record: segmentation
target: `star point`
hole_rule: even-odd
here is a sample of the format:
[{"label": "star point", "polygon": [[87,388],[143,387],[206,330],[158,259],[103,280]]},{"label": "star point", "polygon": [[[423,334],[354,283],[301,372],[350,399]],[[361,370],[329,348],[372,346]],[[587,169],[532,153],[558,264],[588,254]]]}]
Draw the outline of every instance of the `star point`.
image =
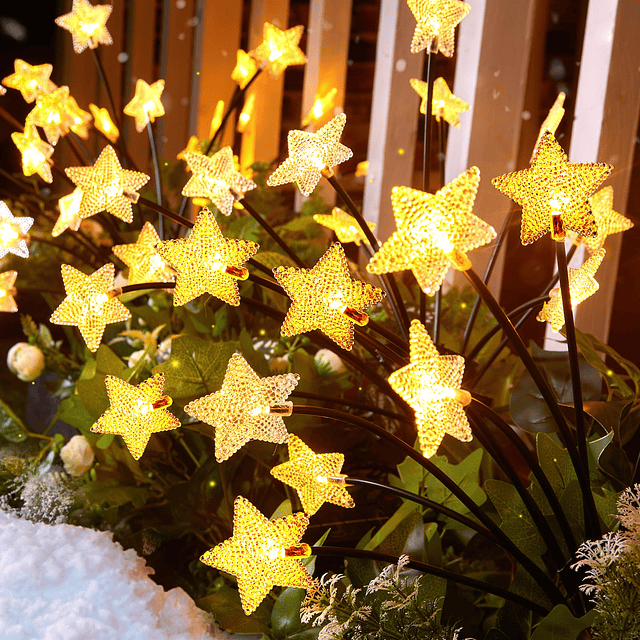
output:
[{"label": "star point", "polygon": [[531,157],[530,164],[532,163],[539,145],[541,139],[545,131],[550,131],[554,136],[565,112],[564,103],[566,96],[565,92],[560,92],[542,124],[540,128],[536,142]]},{"label": "star point", "polygon": [[0,260],[9,253],[24,258],[29,258],[29,251],[27,242],[29,238],[28,232],[35,220],[30,217],[14,217],[12,213],[4,201],[0,201]]},{"label": "star point", "polygon": [[18,310],[14,297],[16,293],[15,282],[18,274],[16,270],[7,271],[0,274],[0,312],[17,312]]},{"label": "star point", "polygon": [[454,52],[455,38],[454,32],[456,27],[468,13],[471,6],[460,0],[407,0],[408,5],[416,20],[416,25],[411,46],[411,53],[417,53],[425,49],[433,53],[441,52],[447,57],[452,57]]},{"label": "star point", "polygon": [[23,133],[15,132],[11,133],[11,139],[21,153],[22,169],[25,176],[30,176],[36,173],[47,183],[52,183],[53,179],[51,168],[53,164],[51,159],[54,149],[51,145],[43,141],[40,137],[35,126],[27,124]]},{"label": "star point", "polygon": [[25,101],[29,103],[44,95],[46,95],[58,88],[50,79],[53,68],[51,64],[31,65],[20,59],[15,59],[14,64],[15,72],[9,76],[5,77],[1,82],[7,87],[12,88],[20,91]]},{"label": "star point", "polygon": [[284,31],[266,21],[263,27],[263,42],[247,55],[256,59],[260,65],[266,65],[272,78],[278,77],[288,66],[307,63],[307,58],[298,46],[304,30],[304,26],[298,25]]},{"label": "star point", "polygon": [[[440,77],[434,81],[433,89],[432,108],[431,112],[439,123],[442,118],[450,125],[460,128],[461,124],[459,114],[469,110],[469,104],[454,95],[450,90],[448,85],[444,79]],[[410,81],[411,86],[422,99],[420,110],[421,114],[426,114],[426,103],[428,90],[427,83],[413,77]]]},{"label": "star point", "polygon": [[[314,214],[313,218],[315,222],[334,231],[338,239],[342,244],[350,242],[355,242],[359,247],[362,240],[369,245],[369,242],[356,219],[346,212],[338,207],[334,207],[330,215],[320,214]],[[371,222],[366,222],[372,232],[376,229],[376,224]]]},{"label": "star point", "polygon": [[73,133],[84,139],[88,139],[89,135],[89,130],[92,120],[92,115],[88,112],[80,108],[73,96],[69,95],[65,105],[65,110],[70,120],[70,128]]},{"label": "star point", "polygon": [[72,11],[55,19],[56,24],[71,33],[74,51],[79,54],[88,47],[92,49],[97,48],[98,44],[111,45],[113,41],[109,32],[106,27],[106,22],[112,11],[112,5],[93,5],[87,0],[73,0]]},{"label": "star point", "polygon": [[124,114],[134,117],[136,130],[138,133],[142,132],[149,122],[154,122],[156,117],[160,117],[164,115],[165,111],[160,98],[165,86],[165,81],[160,79],[150,85],[145,81],[139,78],[136,83],[136,87],[134,96],[130,102],[124,107]]}]

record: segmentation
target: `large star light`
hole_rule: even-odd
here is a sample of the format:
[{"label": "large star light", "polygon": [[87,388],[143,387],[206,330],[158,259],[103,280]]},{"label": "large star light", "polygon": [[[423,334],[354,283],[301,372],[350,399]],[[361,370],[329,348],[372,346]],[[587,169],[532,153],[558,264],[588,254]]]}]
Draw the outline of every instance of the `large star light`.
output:
[{"label": "large star light", "polygon": [[248,54],[257,60],[260,65],[267,65],[270,75],[274,78],[278,76],[290,65],[304,64],[308,61],[305,55],[298,46],[304,30],[304,26],[299,25],[284,31],[266,21],[263,27],[263,42]]},{"label": "large star light", "polygon": [[[315,222],[334,231],[338,239],[342,243],[355,242],[359,247],[361,240],[368,244],[369,242],[356,219],[345,211],[335,206],[330,215],[320,214],[314,214],[313,218]],[[366,223],[373,232],[377,224],[371,222]]]},{"label": "large star light", "polygon": [[390,238],[371,259],[366,268],[370,273],[379,274],[411,269],[422,290],[429,295],[434,295],[441,285],[450,266],[463,271],[471,267],[466,252],[486,244],[495,237],[495,230],[472,213],[473,206],[480,178],[479,168],[471,167],[434,194],[424,192],[406,187],[393,187],[391,198],[397,229]]},{"label": "large star light", "polygon": [[411,52],[416,53],[426,49],[433,53],[442,52],[446,57],[451,57],[454,51],[455,39],[454,31],[457,26],[470,10],[470,5],[460,0],[407,0],[408,5],[416,20],[416,25],[411,46]]},{"label": "large star light", "polygon": [[80,189],[76,188],[72,193],[62,197],[58,201],[58,206],[60,214],[51,233],[53,237],[57,237],[67,229],[75,231],[79,229],[82,220],[78,214],[83,195]]},{"label": "large star light", "polygon": [[231,537],[203,554],[200,559],[203,563],[237,577],[238,588],[244,613],[249,615],[256,609],[274,586],[304,588],[310,588],[314,582],[299,558],[309,556],[311,552],[310,546],[300,541],[309,523],[309,517],[303,513],[292,514],[270,521],[245,498],[238,496],[234,502],[233,533]]},{"label": "large star light", "polygon": [[351,350],[354,342],[353,323],[363,326],[367,324],[369,319],[364,309],[382,300],[385,296],[385,291],[368,283],[353,280],[350,275],[347,260],[342,247],[339,243],[334,243],[311,269],[280,266],[273,269],[274,276],[284,289],[292,302],[281,329],[282,336],[292,336],[318,329],[344,349]]},{"label": "large star light", "polygon": [[53,180],[51,168],[53,163],[50,158],[53,153],[54,149],[51,145],[43,141],[40,137],[35,126],[27,124],[23,133],[15,132],[11,133],[11,139],[21,153],[22,165],[22,169],[25,176],[30,176],[36,173],[46,182],[51,183]]},{"label": "large star light", "polygon": [[571,163],[551,132],[544,131],[530,168],[496,177],[491,181],[496,188],[522,206],[521,241],[523,245],[530,244],[550,232],[555,240],[564,240],[566,229],[584,237],[593,238],[597,237],[597,226],[589,200],[603,180],[607,178],[612,169],[611,165],[603,163]]},{"label": "large star light", "polygon": [[49,143],[52,145],[56,145],[59,139],[67,134],[73,124],[73,120],[67,109],[67,103],[69,99],[69,87],[63,86],[46,95],[39,97],[36,102],[36,106],[32,110],[27,116],[26,121],[26,125],[34,125],[42,127]]},{"label": "large star light", "polygon": [[0,312],[17,312],[18,309],[14,297],[16,290],[14,286],[18,273],[13,270],[0,273]]},{"label": "large star light", "polygon": [[112,12],[113,6],[109,4],[99,5],[93,5],[87,0],[73,0],[71,12],[58,17],[55,21],[57,25],[69,31],[72,35],[73,47],[76,53],[80,53],[88,47],[92,49],[97,48],[98,44],[111,45],[113,41],[109,32],[106,27],[106,22]]},{"label": "large star light", "polygon": [[91,428],[93,433],[112,434],[122,436],[133,458],[137,460],[143,455],[151,434],[175,429],[181,426],[180,421],[165,408],[172,404],[172,399],[168,396],[163,395],[164,383],[164,373],[158,373],[136,386],[128,383],[112,375],[106,375],[105,384],[110,403],[110,407],[96,422]]},{"label": "large star light", "polygon": [[302,194],[308,196],[312,193],[324,172],[352,157],[352,150],[341,144],[339,140],[346,122],[346,114],[339,114],[315,133],[296,130],[288,131],[288,144],[289,156],[267,179],[268,186],[276,186],[292,182],[296,182]]},{"label": "large star light", "polygon": [[560,92],[558,95],[541,126],[538,135],[531,157],[530,163],[532,163],[539,145],[541,139],[545,132],[548,131],[555,135],[557,129],[560,124],[565,112],[564,103],[566,96],[565,92]]},{"label": "large star light", "polygon": [[12,88],[20,91],[25,101],[30,103],[42,96],[50,93],[58,87],[49,79],[53,69],[52,64],[31,65],[20,59],[15,59],[14,64],[15,72],[9,76],[5,77],[1,82],[7,87]]},{"label": "large star light", "polygon": [[154,122],[156,117],[160,117],[164,115],[165,111],[160,98],[165,86],[165,81],[160,79],[150,85],[146,82],[139,78],[136,83],[135,93],[133,98],[124,108],[124,113],[135,118],[135,126],[138,133],[142,132],[149,122]]},{"label": "large star light", "polygon": [[27,243],[29,238],[28,232],[33,224],[34,219],[30,217],[14,217],[12,213],[4,201],[0,201],[0,260],[10,252],[18,257],[29,258],[29,251]]},{"label": "large star light", "polygon": [[455,355],[440,356],[425,327],[417,320],[413,320],[410,326],[410,364],[392,373],[388,380],[393,389],[414,409],[420,447],[424,457],[430,457],[435,454],[446,433],[464,442],[472,440],[472,433],[463,407],[469,404],[471,397],[468,392],[460,389],[464,371],[464,357]]},{"label": "large star light", "polygon": [[[442,118],[450,125],[460,128],[461,124],[459,114],[465,111],[469,110],[469,104],[454,95],[450,90],[444,78],[439,77],[434,81],[433,88],[432,108],[431,112],[439,123]],[[420,110],[421,114],[426,114],[426,104],[428,89],[427,83],[414,78],[409,80],[412,87],[422,99]]]},{"label": "large star light", "polygon": [[241,265],[258,252],[259,246],[256,242],[224,237],[211,211],[204,207],[197,216],[195,224],[188,237],[168,240],[160,243],[156,246],[158,253],[177,271],[176,284],[174,291],[174,306],[181,306],[203,294],[208,293],[234,306],[239,306],[240,300],[237,279],[243,280],[248,277],[248,270]]}]

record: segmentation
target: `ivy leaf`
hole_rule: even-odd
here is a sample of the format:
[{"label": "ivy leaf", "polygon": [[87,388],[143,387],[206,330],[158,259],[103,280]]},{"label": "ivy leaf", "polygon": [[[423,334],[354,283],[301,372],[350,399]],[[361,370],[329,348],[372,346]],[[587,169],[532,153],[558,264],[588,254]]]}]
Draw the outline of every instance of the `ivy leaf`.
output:
[{"label": "ivy leaf", "polygon": [[268,633],[270,617],[266,602],[261,603],[257,610],[248,617],[242,609],[240,598],[236,590],[225,584],[219,590],[212,594],[196,601],[198,607],[214,615],[218,623],[222,629],[233,633]]},{"label": "ivy leaf", "polygon": [[530,640],[576,640],[580,632],[596,623],[598,618],[598,613],[594,610],[589,612],[580,618],[575,618],[565,605],[557,605],[553,609],[540,623],[536,628]]},{"label": "ivy leaf", "polygon": [[80,398],[77,394],[73,394],[61,401],[58,412],[58,419],[75,428],[81,433],[86,436],[91,433],[90,428],[95,422],[94,418],[88,411]]},{"label": "ivy leaf", "polygon": [[0,400],[0,435],[10,442],[15,443],[20,443],[27,439],[26,428],[22,422],[12,410],[4,401]]},{"label": "ivy leaf", "polygon": [[614,530],[619,523],[615,515],[617,512],[617,503],[622,491],[616,492],[611,492],[604,488],[602,489],[603,495],[594,492],[594,498],[597,510],[599,515],[602,519],[609,530]]}]

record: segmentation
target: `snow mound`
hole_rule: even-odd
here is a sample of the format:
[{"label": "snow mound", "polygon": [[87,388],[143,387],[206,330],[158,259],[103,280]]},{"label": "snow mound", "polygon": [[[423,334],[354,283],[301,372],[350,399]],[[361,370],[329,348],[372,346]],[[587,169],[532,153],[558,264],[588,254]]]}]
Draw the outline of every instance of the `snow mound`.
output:
[{"label": "snow mound", "polygon": [[205,640],[229,638],[227,634],[216,630],[206,613],[197,608],[189,596],[179,587],[166,592],[148,577],[154,571],[132,550],[125,550],[111,539],[111,534],[65,524],[51,525],[18,519],[0,511],[0,638],[7,640],[156,640]]}]

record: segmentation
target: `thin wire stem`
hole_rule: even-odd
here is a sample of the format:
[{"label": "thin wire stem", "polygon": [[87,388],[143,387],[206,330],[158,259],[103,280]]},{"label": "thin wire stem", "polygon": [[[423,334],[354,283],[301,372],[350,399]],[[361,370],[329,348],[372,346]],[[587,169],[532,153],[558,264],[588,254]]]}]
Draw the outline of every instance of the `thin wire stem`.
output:
[{"label": "thin wire stem", "polygon": [[91,165],[95,163],[95,160],[90,152],[89,152],[81,138],[74,133],[75,132],[70,131],[68,135],[69,139],[74,141],[74,142],[79,148],[89,164]]},{"label": "thin wire stem", "polygon": [[52,240],[34,236],[31,237],[32,241],[53,246],[73,256],[87,265],[95,269],[95,263],[88,259],[87,257],[75,252],[61,244],[58,243]]},{"label": "thin wire stem", "polygon": [[374,331],[386,339],[402,352],[408,355],[409,353],[409,347],[407,343],[394,333],[377,322],[373,320],[369,320],[367,327]]},{"label": "thin wire stem", "polygon": [[153,202],[141,196],[138,200],[138,204],[143,205],[172,220],[180,225],[190,229],[193,228],[194,224],[191,220],[180,215],[163,206]]},{"label": "thin wire stem", "polygon": [[391,348],[383,344],[372,336],[363,331],[362,328],[356,325],[354,328],[355,330],[355,337],[360,341],[361,345],[371,353],[375,357],[377,352],[378,352],[389,360],[394,364],[400,367],[407,365],[408,361]]},{"label": "thin wire stem", "polygon": [[[162,190],[160,170],[156,144],[151,123],[149,120],[146,127],[148,134],[151,153],[154,170],[154,177],[156,201],[158,205],[162,206]],[[162,213],[158,212],[158,234],[161,240],[164,240],[164,221]]]}]

